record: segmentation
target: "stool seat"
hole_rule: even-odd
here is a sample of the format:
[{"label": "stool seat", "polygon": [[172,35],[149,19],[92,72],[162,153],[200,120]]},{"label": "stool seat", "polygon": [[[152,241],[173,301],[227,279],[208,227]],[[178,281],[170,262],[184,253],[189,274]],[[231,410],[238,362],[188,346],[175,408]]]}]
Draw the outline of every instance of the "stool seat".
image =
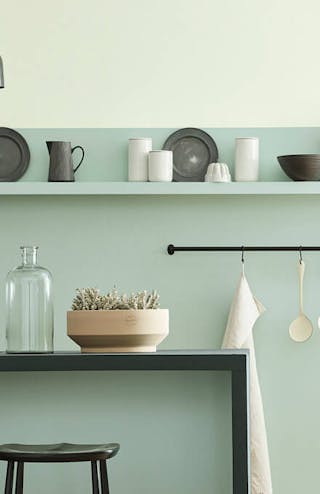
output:
[{"label": "stool seat", "polygon": [[0,445],[0,460],[11,461],[36,462],[73,462],[90,461],[105,460],[113,457],[119,452],[120,445],[116,443],[100,444],[95,444],[91,445],[85,444],[57,443],[59,444],[42,444],[38,445],[16,444],[4,444]]},{"label": "stool seat", "polygon": [[[39,463],[58,462],[75,462],[90,461],[91,465],[92,487],[92,494],[110,494],[107,470],[107,460],[111,458],[117,454],[120,448],[119,443],[97,444],[90,445],[84,444],[57,443],[59,444],[40,444],[36,445],[18,444],[4,444],[0,445],[0,460],[7,461],[7,468],[5,488],[4,494],[12,494],[14,479],[14,474],[16,470],[15,481],[15,494],[23,494],[24,474],[24,463],[31,462]],[[98,475],[98,463],[99,465],[100,475]]]}]

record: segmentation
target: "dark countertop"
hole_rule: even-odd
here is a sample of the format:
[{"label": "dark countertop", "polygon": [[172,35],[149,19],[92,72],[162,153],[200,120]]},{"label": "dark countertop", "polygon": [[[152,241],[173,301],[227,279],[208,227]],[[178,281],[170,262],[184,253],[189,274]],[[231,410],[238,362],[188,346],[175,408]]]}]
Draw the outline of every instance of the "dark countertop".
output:
[{"label": "dark countertop", "polygon": [[83,354],[79,352],[57,352],[45,354],[28,353],[12,354],[0,351],[0,371],[63,371],[94,370],[178,370],[217,370],[226,371],[243,370],[247,365],[249,350],[169,350],[167,351],[158,351],[154,353],[89,353]]}]

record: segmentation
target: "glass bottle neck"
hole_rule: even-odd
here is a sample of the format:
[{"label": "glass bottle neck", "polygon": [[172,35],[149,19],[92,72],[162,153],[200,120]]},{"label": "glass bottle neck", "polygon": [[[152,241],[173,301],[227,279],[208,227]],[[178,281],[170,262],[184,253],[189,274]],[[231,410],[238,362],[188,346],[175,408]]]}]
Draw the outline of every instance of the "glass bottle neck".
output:
[{"label": "glass bottle neck", "polygon": [[38,264],[37,263],[37,253],[38,247],[21,247],[22,263],[22,265],[26,266],[30,266]]}]

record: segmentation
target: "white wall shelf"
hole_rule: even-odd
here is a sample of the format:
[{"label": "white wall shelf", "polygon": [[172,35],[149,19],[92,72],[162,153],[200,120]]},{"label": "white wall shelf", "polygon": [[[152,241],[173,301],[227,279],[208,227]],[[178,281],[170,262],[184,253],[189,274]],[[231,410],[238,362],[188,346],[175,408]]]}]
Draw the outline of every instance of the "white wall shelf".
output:
[{"label": "white wall shelf", "polygon": [[0,182],[0,196],[9,195],[125,195],[205,195],[209,196],[214,195],[320,195],[320,182],[294,182],[284,181],[282,182],[242,182],[220,183],[187,182],[171,183],[166,183],[100,182],[49,183],[47,182]]}]

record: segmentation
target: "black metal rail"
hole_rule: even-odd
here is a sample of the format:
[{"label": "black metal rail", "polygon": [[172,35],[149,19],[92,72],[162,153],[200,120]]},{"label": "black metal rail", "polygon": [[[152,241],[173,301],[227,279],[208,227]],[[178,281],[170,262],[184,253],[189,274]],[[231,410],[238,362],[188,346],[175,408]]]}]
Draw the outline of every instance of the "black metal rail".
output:
[{"label": "black metal rail", "polygon": [[320,246],[201,246],[192,246],[176,246],[171,244],[167,246],[167,251],[169,255],[173,255],[175,252],[179,252],[183,251],[188,252],[198,252],[215,251],[219,252],[223,251],[238,252],[266,251],[294,251],[298,252],[311,251],[320,251]]}]

